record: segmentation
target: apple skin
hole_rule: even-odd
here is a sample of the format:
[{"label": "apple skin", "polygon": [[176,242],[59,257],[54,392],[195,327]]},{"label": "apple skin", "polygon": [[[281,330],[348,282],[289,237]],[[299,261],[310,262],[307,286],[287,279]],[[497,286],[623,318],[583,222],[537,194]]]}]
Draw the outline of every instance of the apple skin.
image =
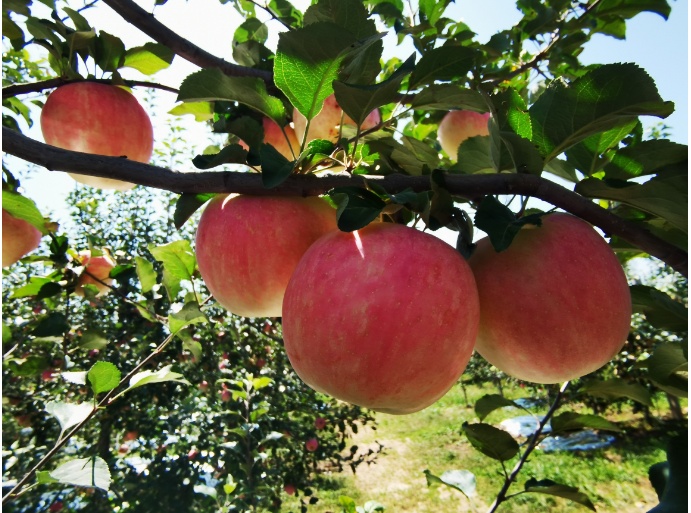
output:
[{"label": "apple skin", "polygon": [[337,231],[325,235],[312,245],[298,265],[288,285],[283,304],[283,332],[285,348],[292,366],[303,381],[316,390],[348,402],[382,412],[394,414],[412,413],[430,405],[443,396],[457,381],[464,370],[473,351],[479,320],[479,303],[474,279],[469,267],[457,251],[438,238],[406,226],[388,223],[373,223],[363,229],[350,233]]},{"label": "apple skin", "polygon": [[27,221],[17,218],[13,216],[3,209],[2,214],[2,268],[11,266],[24,256],[33,251],[39,246],[42,235],[40,231]]},{"label": "apple skin", "polygon": [[588,223],[570,214],[554,213],[542,217],[542,227],[531,225],[522,228],[507,250],[497,253],[487,238],[480,240],[469,262],[476,278],[480,299],[481,320],[476,349],[485,359],[502,371],[521,380],[544,384],[564,382],[593,372],[608,362],[620,351],[627,339],[632,311],[631,297],[625,274],[615,255],[606,242]]},{"label": "apple skin", "polygon": [[336,230],[336,211],[323,200],[316,197],[311,198],[231,195],[213,198],[201,216],[196,235],[196,252],[199,269],[203,279],[215,299],[231,313],[247,317],[280,317],[284,292],[295,266],[311,244],[328,231]]},{"label": "apple skin", "polygon": [[[338,139],[342,116],[344,124],[355,126],[355,122],[348,116],[344,114],[342,109],[338,104],[333,94],[326,98],[321,111],[311,120],[308,135],[306,142],[316,139],[325,139],[335,143]],[[302,142],[305,132],[307,120],[305,116],[296,109],[294,109],[293,116],[293,123],[295,127],[295,131],[298,141]],[[381,122],[381,117],[378,110],[373,110],[366,118],[361,127],[361,130],[366,130],[372,128]]]},{"label": "apple skin", "polygon": [[[153,149],[153,129],[149,116],[134,96],[123,88],[106,84],[85,81],[63,85],[54,90],[48,97],[41,113],[40,122],[44,139],[47,144],[73,151],[110,156],[124,156],[132,160],[145,163],[150,161]],[[77,182],[103,189],[128,190],[136,184],[112,179],[95,177],[69,173]]]},{"label": "apple skin", "polygon": [[[113,284],[114,280],[109,277],[110,271],[117,265],[114,259],[105,253],[101,255],[92,257],[89,250],[79,252],[78,260],[85,269],[78,279],[77,286],[74,292],[80,296],[86,295],[83,287],[87,285],[94,285],[98,290],[97,297],[105,295],[110,291],[110,287],[98,281],[99,280],[109,285]],[[87,272],[95,277],[90,276]]]},{"label": "apple skin", "polygon": [[[287,159],[291,161],[296,160],[299,155],[299,144],[293,128],[288,125],[284,126],[285,135],[278,124],[269,118],[264,116],[262,123],[264,134],[264,142],[271,145],[282,155]],[[248,151],[250,147],[241,139],[238,143]]]},{"label": "apple skin", "polygon": [[489,135],[488,122],[490,115],[489,113],[482,113],[466,110],[453,110],[446,114],[438,126],[437,136],[442,148],[452,161],[457,161],[458,150],[462,142],[471,137]]},{"label": "apple skin", "polygon": [[309,438],[305,443],[305,447],[308,452],[314,452],[318,449],[319,445],[318,439],[314,438]]}]

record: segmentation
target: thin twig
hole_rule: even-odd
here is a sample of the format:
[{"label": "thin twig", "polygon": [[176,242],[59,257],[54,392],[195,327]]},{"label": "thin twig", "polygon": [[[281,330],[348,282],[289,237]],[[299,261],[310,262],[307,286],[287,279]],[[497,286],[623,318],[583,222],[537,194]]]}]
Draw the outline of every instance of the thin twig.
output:
[{"label": "thin twig", "polygon": [[[37,82],[29,83],[13,84],[2,88],[2,97],[3,99],[20,95],[38,92],[59,87],[71,83],[88,81],[106,84],[113,84],[112,80],[108,79],[69,79],[61,77],[57,77]],[[124,84],[129,87],[133,87],[154,88],[177,94],[180,93],[178,89],[161,84],[151,82],[135,80],[123,80]]]}]

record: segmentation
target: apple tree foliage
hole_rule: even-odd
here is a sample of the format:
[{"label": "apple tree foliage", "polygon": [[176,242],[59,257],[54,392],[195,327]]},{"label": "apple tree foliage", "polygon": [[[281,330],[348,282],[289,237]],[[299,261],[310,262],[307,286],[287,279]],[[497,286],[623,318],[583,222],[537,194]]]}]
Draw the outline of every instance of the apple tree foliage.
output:
[{"label": "apple tree foliage", "polygon": [[[353,231],[382,215],[393,221],[458,231],[458,251],[471,253],[474,229],[488,233],[498,250],[505,248],[533,211],[526,200],[535,197],[600,227],[623,263],[647,255],[674,270],[675,290],[631,282],[636,315],[628,346],[606,369],[579,382],[578,392],[608,400],[625,398],[645,405],[651,389],[683,397],[687,387],[687,147],[645,130],[640,116],[668,117],[675,105],[659,96],[653,77],[634,62],[584,66],[577,57],[595,35],[625,38],[627,21],[645,11],[667,18],[672,10],[667,0],[517,0],[521,20],[483,42],[467,24],[446,15],[452,1],[318,0],[302,12],[286,0],[221,2],[245,19],[222,44],[234,48],[232,64],[171,31],[156,19],[157,9],[173,8],[160,0],[152,14],[130,0],[101,0],[104,5],[151,38],[145,45],[128,48],[119,36],[89,22],[91,4],[50,0],[15,0],[3,3],[3,149],[11,155],[52,170],[111,177],[174,193],[163,221],[144,189],[113,198],[93,192],[76,192],[71,200],[78,231],[69,234],[43,217],[19,186],[16,159],[3,164],[3,207],[46,233],[44,248],[3,274],[3,333],[4,479],[17,484],[3,496],[3,504],[20,512],[48,508],[52,493],[78,507],[108,508],[116,496],[121,510],[169,506],[170,511],[222,507],[234,510],[278,508],[280,486],[295,485],[308,505],[315,471],[325,465],[357,465],[372,456],[346,450],[346,433],[371,419],[368,413],[312,393],[291,372],[281,348],[280,322],[231,318],[212,303],[199,280],[191,240],[197,210],[215,193],[328,195],[338,208],[339,228]],[[158,159],[167,165],[153,166],[50,148],[22,134],[31,126],[47,92],[60,85],[85,79],[164,90],[179,100],[173,114],[192,115],[225,142],[190,160]],[[505,468],[505,480],[491,509],[503,503],[550,417],[552,432],[619,428],[601,417],[556,411],[570,387],[552,391],[557,399],[523,452],[511,437],[483,421],[492,410],[512,404],[500,396],[487,396],[475,406],[480,422],[461,426],[470,443]],[[285,126],[296,108],[310,121],[331,93],[356,124],[378,108],[383,121],[371,130],[343,130],[338,141],[303,142],[295,161],[288,160],[263,141],[262,117]],[[111,247],[119,264],[111,274],[118,284],[106,298],[72,295],[79,272],[74,253],[83,247]],[[465,141],[455,155],[444,155],[435,136],[442,116],[455,108],[491,113],[490,134]],[[544,476],[524,482],[524,492],[549,494],[594,507],[584,493]],[[679,461],[673,461],[666,484],[656,480],[662,511],[680,500]],[[160,84],[155,75],[175,59],[186,59],[200,68],[177,84]],[[306,451],[303,441],[315,435],[315,417],[327,419],[317,451]],[[456,479],[427,472],[427,480],[467,491]],[[385,32],[410,46],[383,49]],[[279,31],[277,48],[268,48],[269,31]],[[133,69],[151,78],[131,79]],[[232,171],[245,164],[256,172]],[[121,214],[108,220],[108,209]]]}]

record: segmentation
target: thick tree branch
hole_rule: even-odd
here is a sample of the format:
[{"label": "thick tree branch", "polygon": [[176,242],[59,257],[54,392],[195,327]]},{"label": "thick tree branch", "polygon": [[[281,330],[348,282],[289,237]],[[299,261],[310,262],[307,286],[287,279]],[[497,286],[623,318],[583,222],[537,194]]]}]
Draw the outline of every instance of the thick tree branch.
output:
[{"label": "thick tree branch", "polygon": [[[376,183],[392,194],[408,189],[420,192],[430,190],[430,177],[395,174],[384,176],[367,176],[340,174],[317,177],[313,175],[294,175],[274,189],[263,188],[260,173],[217,171],[181,172],[131,161],[124,158],[102,156],[64,150],[35,141],[3,126],[3,151],[53,171],[62,171],[121,180],[177,193],[230,192],[258,195],[277,195],[308,196],[323,194],[335,187],[348,186],[364,186],[366,182]],[[615,215],[586,198],[544,178],[526,174],[449,175],[445,175],[446,188],[452,195],[470,198],[477,198],[488,194],[521,195],[538,198],[575,215],[602,229],[606,234],[618,236],[651,255],[665,262],[683,275],[688,276],[688,256],[685,251],[659,238],[637,225]]]},{"label": "thick tree branch", "polygon": [[[47,89],[52,89],[66,84],[86,81],[82,78],[74,79],[69,79],[57,77],[37,82],[13,84],[2,88],[2,99],[30,93],[43,91]],[[133,80],[123,80],[124,84],[129,87],[142,87],[158,89],[173,93],[179,93],[178,89],[164,85],[145,81]],[[106,79],[89,79],[88,81],[107,84],[113,84],[112,80]]]},{"label": "thick tree branch", "polygon": [[206,51],[180,36],[161,23],[150,13],[138,6],[133,0],[103,0],[105,4],[109,6],[124,19],[156,41],[166,46],[176,54],[194,64],[203,68],[217,68],[227,75],[232,76],[243,76],[258,77],[264,80],[270,88],[273,88],[273,74],[264,70],[246,67],[230,63]]}]

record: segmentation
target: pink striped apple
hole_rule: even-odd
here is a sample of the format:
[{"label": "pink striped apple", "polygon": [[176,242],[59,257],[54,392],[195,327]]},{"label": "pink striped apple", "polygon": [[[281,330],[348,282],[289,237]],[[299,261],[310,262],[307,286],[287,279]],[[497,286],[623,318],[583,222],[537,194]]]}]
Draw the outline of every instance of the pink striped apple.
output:
[{"label": "pink striped apple", "polygon": [[10,266],[18,261],[24,256],[33,251],[39,246],[42,235],[40,231],[27,221],[17,218],[13,216],[3,209],[2,212],[2,266],[6,267]]},{"label": "pink striped apple", "polygon": [[437,135],[442,148],[452,161],[456,162],[459,147],[466,139],[476,136],[489,135],[488,122],[490,115],[489,113],[482,113],[466,110],[453,110],[446,114],[439,125]]}]

